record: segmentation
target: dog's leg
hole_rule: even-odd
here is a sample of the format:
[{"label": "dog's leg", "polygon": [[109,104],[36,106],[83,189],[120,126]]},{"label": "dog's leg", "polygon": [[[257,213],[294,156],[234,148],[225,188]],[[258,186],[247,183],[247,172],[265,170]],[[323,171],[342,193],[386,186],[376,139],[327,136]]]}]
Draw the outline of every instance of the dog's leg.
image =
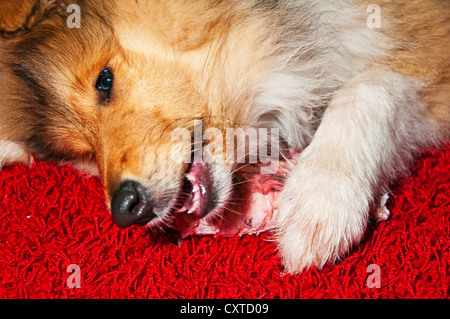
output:
[{"label": "dog's leg", "polygon": [[0,170],[4,166],[8,164],[12,164],[23,163],[29,165],[32,161],[32,157],[28,150],[24,147],[16,143],[9,141],[4,140],[0,140]]},{"label": "dog's leg", "polygon": [[419,92],[424,84],[420,82],[393,72],[384,70],[371,70],[358,76],[336,93],[325,112],[322,122],[311,143],[299,156],[298,161],[287,180],[279,202],[280,215],[279,219],[278,238],[281,256],[288,272],[297,273],[312,265],[322,267],[327,261],[334,262],[348,252],[352,245],[360,241],[367,226],[370,205],[378,192],[385,191],[391,180],[406,170],[417,150],[431,142],[431,130],[432,122],[423,116],[424,106],[420,99]]}]

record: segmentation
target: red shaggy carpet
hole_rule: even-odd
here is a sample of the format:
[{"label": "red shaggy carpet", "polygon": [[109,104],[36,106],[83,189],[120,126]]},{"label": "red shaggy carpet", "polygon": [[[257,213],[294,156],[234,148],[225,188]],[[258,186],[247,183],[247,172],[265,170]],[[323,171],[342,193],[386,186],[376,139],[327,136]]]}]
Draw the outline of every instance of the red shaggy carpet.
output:
[{"label": "red shaggy carpet", "polygon": [[[399,181],[394,187],[387,207],[392,211],[390,219],[377,225],[372,224],[363,243],[338,265],[327,265],[321,272],[314,268],[298,276],[284,275],[271,235],[224,238],[205,237],[188,239],[179,247],[160,240],[156,242],[143,228],[121,229],[113,225],[103,202],[102,187],[96,178],[85,178],[68,166],[58,167],[44,163],[36,163],[30,170],[20,165],[8,167],[0,172],[0,297],[5,298],[221,298],[449,298],[450,196],[450,145],[444,151],[427,151],[417,160],[410,177]],[[72,289],[65,284],[68,277],[67,267],[72,264],[80,265],[80,288]],[[367,287],[368,267],[371,263],[379,266],[381,288]]]}]

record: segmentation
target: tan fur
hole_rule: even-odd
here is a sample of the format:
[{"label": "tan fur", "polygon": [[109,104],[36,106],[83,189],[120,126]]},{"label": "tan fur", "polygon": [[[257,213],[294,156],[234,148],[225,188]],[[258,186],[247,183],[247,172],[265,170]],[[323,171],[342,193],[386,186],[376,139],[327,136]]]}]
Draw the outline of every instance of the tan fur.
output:
[{"label": "tan fur", "polygon": [[11,34],[31,28],[42,16],[43,13],[46,9],[47,5],[37,1],[33,0],[16,1],[12,1],[2,0],[0,3],[0,30],[5,34]]}]

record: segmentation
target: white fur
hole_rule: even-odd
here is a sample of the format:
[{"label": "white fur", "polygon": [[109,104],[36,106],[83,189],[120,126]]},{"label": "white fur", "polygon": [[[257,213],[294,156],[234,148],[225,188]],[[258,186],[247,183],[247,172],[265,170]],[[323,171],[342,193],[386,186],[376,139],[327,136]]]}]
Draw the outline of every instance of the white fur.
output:
[{"label": "white fur", "polygon": [[292,34],[287,34],[279,46],[273,61],[273,66],[254,88],[255,96],[251,121],[257,125],[280,127],[281,135],[290,147],[302,150],[311,140],[319,124],[323,112],[335,92],[375,59],[383,55],[391,46],[385,36],[375,30],[369,29],[364,18],[365,8],[352,6],[342,1],[324,1],[310,0],[301,2],[302,6],[295,2],[290,2],[289,14],[284,22],[281,34],[292,32]]},{"label": "white fur", "polygon": [[26,148],[18,144],[8,141],[4,140],[0,140],[0,169],[9,164],[18,163],[24,163],[28,165],[31,163],[32,159],[31,155]]},{"label": "white fur", "polygon": [[418,92],[422,86],[420,82],[386,70],[374,70],[359,75],[342,88],[333,98],[324,114],[322,122],[311,143],[298,158],[298,163],[291,172],[279,201],[280,217],[278,230],[280,251],[287,270],[294,273],[313,265],[321,267],[328,261],[336,261],[361,239],[367,225],[369,209],[375,195],[386,188],[391,180],[405,171],[415,151],[433,141],[422,113],[424,106],[419,97]]}]

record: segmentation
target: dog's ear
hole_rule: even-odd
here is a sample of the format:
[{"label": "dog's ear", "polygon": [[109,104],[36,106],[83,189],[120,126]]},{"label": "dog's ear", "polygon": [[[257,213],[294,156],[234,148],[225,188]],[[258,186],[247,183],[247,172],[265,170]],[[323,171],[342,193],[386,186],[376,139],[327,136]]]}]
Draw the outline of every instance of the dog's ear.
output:
[{"label": "dog's ear", "polygon": [[0,34],[4,37],[11,37],[22,32],[29,30],[36,24],[44,18],[45,14],[57,5],[57,1],[53,0],[0,0]]}]

